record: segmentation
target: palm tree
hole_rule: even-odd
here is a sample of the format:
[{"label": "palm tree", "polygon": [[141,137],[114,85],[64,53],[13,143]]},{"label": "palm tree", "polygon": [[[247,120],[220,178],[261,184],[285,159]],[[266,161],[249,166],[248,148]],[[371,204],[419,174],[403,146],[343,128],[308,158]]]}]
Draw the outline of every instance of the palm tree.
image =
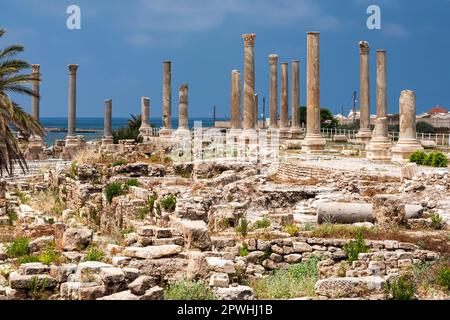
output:
[{"label": "palm tree", "polygon": [[[31,65],[27,61],[16,59],[13,57],[25,49],[19,45],[13,45],[0,50],[0,176],[5,171],[11,175],[15,164],[19,165],[24,173],[28,168],[26,162],[17,140],[14,135],[13,128],[25,136],[35,135],[44,136],[44,130],[38,122],[28,114],[23,111],[22,107],[11,99],[10,94],[21,94],[38,97],[40,96],[26,85],[38,80],[36,76],[30,73],[23,73],[24,70],[30,69]],[[5,34],[6,30],[0,29],[0,38]]]}]

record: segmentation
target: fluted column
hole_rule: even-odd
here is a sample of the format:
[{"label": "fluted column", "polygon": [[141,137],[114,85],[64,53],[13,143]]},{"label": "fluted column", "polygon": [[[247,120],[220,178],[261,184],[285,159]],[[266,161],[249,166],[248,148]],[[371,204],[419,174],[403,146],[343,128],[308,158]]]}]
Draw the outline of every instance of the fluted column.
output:
[{"label": "fluted column", "polygon": [[179,124],[178,128],[181,129],[188,129],[188,85],[187,83],[180,85],[179,94]]},{"label": "fluted column", "polygon": [[274,54],[269,54],[270,76],[270,105],[269,109],[270,117],[270,129],[278,129],[278,121],[277,117],[278,107],[278,78],[277,74],[278,68],[278,55]]},{"label": "fluted column", "polygon": [[423,150],[423,148],[416,136],[416,96],[414,91],[408,90],[402,90],[400,96],[399,100],[400,134],[399,139],[395,147],[392,148],[393,161],[403,161],[409,158],[412,153],[418,150]]},{"label": "fluted column", "polygon": [[241,73],[237,70],[233,70],[231,74],[231,99],[230,122],[231,129],[235,130],[238,129],[242,129],[241,100],[242,85],[241,82]]},{"label": "fluted column", "polygon": [[296,60],[292,60],[291,71],[291,115],[292,119],[291,124],[291,136],[293,139],[297,139],[301,137],[300,116],[300,61]]},{"label": "fluted column", "polygon": [[162,128],[160,131],[160,136],[167,137],[171,135],[171,128],[172,130],[171,121],[171,61],[164,61],[163,64],[164,68],[163,89],[163,94],[162,117]]},{"label": "fluted column", "polygon": [[150,115],[150,99],[147,97],[141,97],[141,128],[146,128],[150,127],[149,121]]},{"label": "fluted column", "polygon": [[255,93],[255,127],[258,128],[259,126],[258,127],[259,113],[259,102],[258,97],[259,97],[257,93]]},{"label": "fluted column", "polygon": [[255,130],[255,79],[254,56],[254,43],[256,36],[255,34],[243,34],[242,36],[244,40],[244,53],[245,57],[244,64],[244,130]]},{"label": "fluted column", "polygon": [[372,138],[367,148],[367,158],[374,160],[391,160],[391,150],[392,145],[388,135],[387,103],[387,92],[386,69],[386,50],[377,50],[377,96],[377,116],[375,128],[372,134]]},{"label": "fluted column", "polygon": [[68,65],[69,73],[69,77],[68,100],[68,137],[76,136],[76,80],[78,65],[74,64]]},{"label": "fluted column", "polygon": [[288,100],[289,96],[288,91],[288,63],[284,62],[280,64],[281,69],[280,88],[280,127],[279,132],[280,138],[287,138],[289,134],[289,121],[288,112],[289,105]]},{"label": "fluted column", "polygon": [[111,99],[107,99],[104,103],[104,133],[102,139],[102,145],[112,144],[113,142],[112,129],[112,101]]},{"label": "fluted column", "polygon": [[319,32],[308,32],[307,37],[307,98],[307,127],[305,139],[302,145],[302,150],[309,153],[324,151],[326,142],[324,138],[321,137],[320,106],[320,53]]},{"label": "fluted column", "polygon": [[370,127],[370,81],[369,60],[369,56],[370,48],[368,42],[364,41],[359,42],[360,54],[360,129],[356,137],[358,142],[366,144],[370,142],[372,134]]},{"label": "fluted column", "polygon": [[32,64],[32,74],[35,79],[37,79],[32,82],[32,90],[39,96],[32,96],[32,116],[35,120],[39,122],[40,118],[40,96],[39,98],[40,90],[40,81],[41,77],[40,72],[40,65],[38,64]]}]

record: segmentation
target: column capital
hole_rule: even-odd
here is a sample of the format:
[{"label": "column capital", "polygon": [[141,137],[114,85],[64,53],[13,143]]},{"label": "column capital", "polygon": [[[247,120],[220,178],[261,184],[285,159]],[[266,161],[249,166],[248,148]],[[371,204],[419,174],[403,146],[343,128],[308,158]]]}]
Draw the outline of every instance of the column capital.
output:
[{"label": "column capital", "polygon": [[112,99],[106,99],[105,102],[105,104],[110,104],[112,101]]},{"label": "column capital", "polygon": [[33,64],[31,65],[32,69],[32,72],[35,73],[39,73],[40,71],[40,64]]},{"label": "column capital", "polygon": [[276,54],[270,54],[269,57],[269,64],[277,64],[278,62],[278,55]]},{"label": "column capital", "polygon": [[69,71],[70,74],[74,74],[76,73],[79,66],[75,64],[70,64],[68,65]]},{"label": "column capital", "polygon": [[370,48],[369,43],[366,41],[360,41],[359,43],[360,53],[363,54],[368,54],[370,50]]},{"label": "column capital", "polygon": [[171,64],[172,61],[168,60],[166,60],[162,62],[164,63],[162,64]]},{"label": "column capital", "polygon": [[250,34],[242,34],[242,38],[244,39],[244,46],[247,47],[254,47],[255,37],[256,39],[256,34],[252,34],[254,33]]}]

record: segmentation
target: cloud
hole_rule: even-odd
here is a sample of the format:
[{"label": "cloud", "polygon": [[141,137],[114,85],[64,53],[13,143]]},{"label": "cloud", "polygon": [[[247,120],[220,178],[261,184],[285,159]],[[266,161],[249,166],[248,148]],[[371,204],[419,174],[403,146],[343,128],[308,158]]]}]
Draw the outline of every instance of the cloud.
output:
[{"label": "cloud", "polygon": [[389,22],[390,23],[386,23],[382,24],[382,28],[384,32],[387,36],[398,38],[408,38],[410,34],[407,28],[402,25],[397,23]]}]

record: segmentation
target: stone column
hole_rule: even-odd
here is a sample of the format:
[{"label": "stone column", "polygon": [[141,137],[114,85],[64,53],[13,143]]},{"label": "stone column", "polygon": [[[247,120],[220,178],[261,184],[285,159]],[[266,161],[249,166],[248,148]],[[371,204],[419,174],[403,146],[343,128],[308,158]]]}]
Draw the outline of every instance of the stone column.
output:
[{"label": "stone column", "polygon": [[397,161],[401,161],[407,160],[412,153],[418,150],[423,150],[423,148],[416,136],[416,96],[414,91],[408,90],[402,90],[399,99],[400,131],[399,139],[395,147],[392,148],[392,154],[393,156],[392,160]]},{"label": "stone column", "polygon": [[280,138],[289,138],[289,129],[288,106],[288,63],[280,63],[281,69],[280,92],[280,123],[279,134]]},{"label": "stone column", "polygon": [[391,160],[391,150],[392,145],[388,135],[387,105],[387,100],[386,63],[386,50],[377,50],[377,116],[375,128],[370,142],[367,148],[367,158],[374,160]]},{"label": "stone column", "polygon": [[69,71],[68,106],[68,133],[67,137],[72,137],[76,135],[76,80],[78,65],[71,64],[68,65]]},{"label": "stone column", "polygon": [[233,70],[231,74],[231,108],[230,113],[231,117],[230,122],[230,126],[232,130],[242,129],[241,108],[241,94],[242,90],[241,79],[241,73],[237,70]]},{"label": "stone column", "polygon": [[258,121],[259,119],[259,104],[258,95],[259,94],[255,93],[255,128],[258,129],[259,127]]},{"label": "stone column", "polygon": [[278,121],[277,117],[278,107],[278,79],[277,75],[278,63],[278,55],[274,54],[269,54],[270,76],[270,109],[269,114],[270,112],[270,129],[278,129]]},{"label": "stone column", "polygon": [[255,130],[255,79],[254,56],[254,43],[256,36],[255,34],[243,34],[242,36],[244,40],[244,52],[245,56],[244,65],[244,130]]},{"label": "stone column", "polygon": [[[39,95],[40,91],[40,65],[38,64],[32,64],[32,74],[35,79],[32,84],[32,90],[38,95]],[[39,96],[32,96],[32,116],[35,120],[39,122],[40,118],[40,98]]]},{"label": "stone column", "polygon": [[359,42],[360,52],[360,129],[356,136],[358,142],[365,144],[369,143],[371,138],[372,134],[370,127],[370,83],[369,60],[369,56],[370,48],[368,42],[364,41]]},{"label": "stone column", "polygon": [[160,131],[160,137],[170,137],[172,129],[171,122],[171,61],[163,61],[164,68],[163,91],[162,119],[162,128]]},{"label": "stone column", "polygon": [[112,130],[112,100],[110,99],[106,99],[104,105],[104,134],[102,140],[102,144],[104,145],[113,143]]},{"label": "stone column", "polygon": [[291,130],[290,130],[292,139],[296,139],[301,138],[300,115],[300,61],[296,60],[292,60],[291,71],[292,76],[291,85],[291,118],[292,116]]},{"label": "stone column", "polygon": [[189,128],[188,125],[188,85],[187,83],[180,85],[179,94],[179,123],[178,127],[179,129],[183,129],[185,130]]},{"label": "stone column", "polygon": [[149,121],[150,113],[150,99],[147,97],[141,97],[141,128],[146,128],[150,127]]},{"label": "stone column", "polygon": [[307,126],[305,139],[302,144],[302,150],[308,153],[313,153],[323,151],[325,148],[326,140],[322,138],[320,128],[321,124],[320,119],[320,57],[319,36],[319,32],[308,32],[307,37]]}]

